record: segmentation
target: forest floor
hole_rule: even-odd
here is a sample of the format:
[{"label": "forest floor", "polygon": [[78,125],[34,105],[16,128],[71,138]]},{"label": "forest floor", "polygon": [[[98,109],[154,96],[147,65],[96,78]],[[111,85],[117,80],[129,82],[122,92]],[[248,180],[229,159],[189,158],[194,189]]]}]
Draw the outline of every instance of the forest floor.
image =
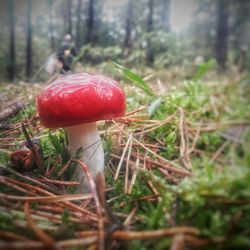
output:
[{"label": "forest floor", "polygon": [[15,84],[0,84],[0,240],[0,249],[97,249],[169,249],[173,250],[192,249],[250,249],[250,243],[250,81],[249,76],[243,75],[237,78],[229,77],[220,77],[215,74],[210,78],[205,78],[202,72],[193,78],[178,80],[178,84],[165,84],[164,72],[155,72],[143,80],[118,65],[119,70],[127,80],[122,82],[127,98],[127,112],[125,116],[114,120],[98,123],[105,150],[105,181],[100,175],[90,194],[73,194],[77,184],[72,173],[78,163],[85,169],[85,164],[69,156],[66,143],[67,139],[63,129],[51,130],[44,128],[40,123],[35,104],[35,98],[44,86],[43,84],[30,84],[22,82]]}]

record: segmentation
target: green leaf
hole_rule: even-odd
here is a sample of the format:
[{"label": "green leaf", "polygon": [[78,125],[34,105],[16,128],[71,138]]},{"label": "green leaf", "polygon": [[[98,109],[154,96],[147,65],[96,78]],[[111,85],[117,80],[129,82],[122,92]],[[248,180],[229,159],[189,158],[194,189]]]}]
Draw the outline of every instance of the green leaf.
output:
[{"label": "green leaf", "polygon": [[212,59],[207,62],[201,64],[198,68],[193,78],[194,81],[198,81],[199,80],[208,72],[215,68],[216,64],[215,60]]},{"label": "green leaf", "polygon": [[145,81],[139,76],[133,72],[123,66],[120,65],[114,62],[111,63],[115,66],[115,67],[126,79],[130,81],[136,86],[142,89],[143,91],[152,96],[156,95],[155,94],[153,91]]}]

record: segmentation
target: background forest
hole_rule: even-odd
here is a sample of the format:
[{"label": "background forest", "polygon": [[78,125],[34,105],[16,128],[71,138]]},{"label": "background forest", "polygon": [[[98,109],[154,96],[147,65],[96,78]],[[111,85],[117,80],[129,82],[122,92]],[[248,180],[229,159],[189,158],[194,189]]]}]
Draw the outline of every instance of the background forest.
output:
[{"label": "background forest", "polygon": [[[249,69],[250,65],[249,53],[250,39],[249,29],[250,25],[249,15],[250,5],[249,0],[218,0],[180,1],[160,0],[116,1],[108,0],[104,1],[98,0],[56,0],[40,1],[30,0],[8,1],[0,0],[0,22],[1,30],[0,61],[1,65],[0,74],[2,79],[31,79],[44,64],[51,53],[56,51],[66,33],[72,34],[79,57],[79,62],[91,65],[101,64],[111,60],[129,67],[144,65],[159,69],[166,69],[174,65],[190,68],[194,62],[195,58],[199,57],[206,61],[210,59],[216,59],[220,69],[225,69],[235,64],[241,70]],[[178,30],[171,28],[171,17],[177,13],[171,13],[173,3],[178,4],[179,16],[187,24]],[[185,10],[189,8],[189,4],[192,8],[189,18],[185,21]]]}]

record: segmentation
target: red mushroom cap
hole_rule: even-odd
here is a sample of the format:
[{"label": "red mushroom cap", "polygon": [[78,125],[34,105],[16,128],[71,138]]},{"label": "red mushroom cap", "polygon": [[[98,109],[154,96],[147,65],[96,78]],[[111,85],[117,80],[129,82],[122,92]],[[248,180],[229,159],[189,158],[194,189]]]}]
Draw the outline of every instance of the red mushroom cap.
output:
[{"label": "red mushroom cap", "polygon": [[37,106],[40,119],[43,125],[50,128],[65,127],[101,120],[106,120],[121,116],[125,113],[126,105],[124,92],[119,86],[117,82],[107,77],[100,75],[84,73],[62,76],[44,89],[37,98]]}]

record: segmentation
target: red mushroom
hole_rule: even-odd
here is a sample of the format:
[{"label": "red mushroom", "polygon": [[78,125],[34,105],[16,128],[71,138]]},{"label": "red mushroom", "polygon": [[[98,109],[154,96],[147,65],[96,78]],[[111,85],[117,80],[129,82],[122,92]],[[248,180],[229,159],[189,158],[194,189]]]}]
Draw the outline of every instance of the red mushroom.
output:
[{"label": "red mushroom", "polygon": [[[66,129],[69,143],[69,151],[73,157],[79,148],[84,149],[80,159],[87,164],[94,179],[99,172],[103,172],[104,164],[104,153],[99,133],[97,128],[96,121],[103,120],[108,120],[117,117],[122,116],[125,112],[126,105],[124,92],[119,86],[117,82],[107,77],[100,75],[84,73],[62,76],[44,89],[37,98],[37,106],[40,119],[44,126],[50,128],[57,128],[62,127]],[[81,168],[77,168],[75,175],[77,180],[81,183],[78,191],[89,191],[89,185]]]}]

